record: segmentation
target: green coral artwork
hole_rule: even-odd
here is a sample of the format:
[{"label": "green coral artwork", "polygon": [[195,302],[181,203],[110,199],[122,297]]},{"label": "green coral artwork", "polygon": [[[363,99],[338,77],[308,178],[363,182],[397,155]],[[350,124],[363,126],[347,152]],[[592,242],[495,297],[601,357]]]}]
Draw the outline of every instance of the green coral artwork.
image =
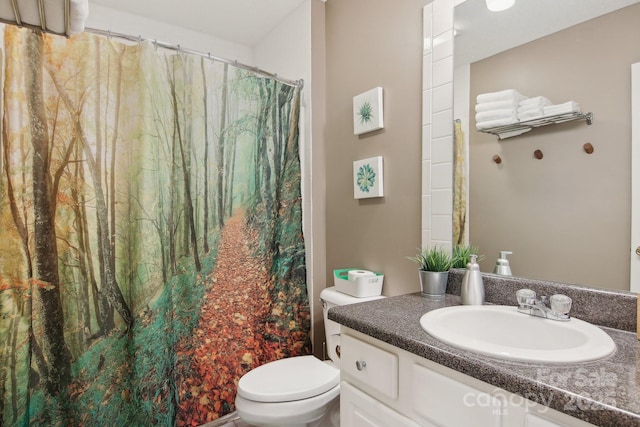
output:
[{"label": "green coral artwork", "polygon": [[373,114],[372,107],[369,101],[365,101],[360,107],[358,113],[360,117],[360,123],[363,124],[371,122],[373,118]]},{"label": "green coral artwork", "polygon": [[361,191],[368,193],[375,183],[376,174],[371,165],[367,163],[360,167],[358,171],[357,178],[357,184]]},{"label": "green coral artwork", "polygon": [[354,172],[354,198],[359,199],[363,198],[382,197],[383,195],[383,157],[379,156],[371,158],[355,161],[353,166]]},{"label": "green coral artwork", "polygon": [[354,134],[358,135],[383,128],[383,92],[381,87],[376,87],[353,98],[353,110]]}]

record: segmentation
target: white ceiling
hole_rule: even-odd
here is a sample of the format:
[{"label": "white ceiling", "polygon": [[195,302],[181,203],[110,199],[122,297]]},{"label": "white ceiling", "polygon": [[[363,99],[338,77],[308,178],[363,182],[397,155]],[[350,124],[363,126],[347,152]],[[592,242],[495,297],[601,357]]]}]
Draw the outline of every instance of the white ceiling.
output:
[{"label": "white ceiling", "polygon": [[[489,12],[483,0],[456,0],[455,16],[457,35],[455,39],[456,64],[474,62],[515,46],[528,42],[603,14],[636,3],[640,0],[517,0],[511,9],[501,12]],[[267,35],[305,0],[95,0],[89,0],[92,3],[200,32],[222,39],[248,46],[253,46]]]},{"label": "white ceiling", "polygon": [[283,21],[285,17],[298,7],[304,0],[153,0],[90,0],[91,3],[156,20],[211,35],[218,38],[248,46],[253,46],[268,34]]},{"label": "white ceiling", "polygon": [[523,44],[623,7],[636,3],[640,0],[517,0],[512,8],[501,12],[490,12],[485,5],[485,0],[466,0],[455,7],[455,26],[457,34],[455,38],[455,57],[456,65],[471,63],[516,46]]}]

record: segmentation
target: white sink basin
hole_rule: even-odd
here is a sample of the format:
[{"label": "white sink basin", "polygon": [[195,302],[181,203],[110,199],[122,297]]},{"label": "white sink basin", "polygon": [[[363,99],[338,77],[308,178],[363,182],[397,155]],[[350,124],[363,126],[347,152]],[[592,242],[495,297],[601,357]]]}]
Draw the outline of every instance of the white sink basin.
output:
[{"label": "white sink basin", "polygon": [[589,361],[602,358],[612,353],[615,349],[615,345],[611,338],[601,329],[589,323],[573,318],[564,322],[536,317],[518,312],[516,307],[508,306],[486,305],[484,306],[453,306],[434,310],[423,315],[420,320],[421,327],[432,336],[452,346],[502,359],[532,362],[563,363]]}]

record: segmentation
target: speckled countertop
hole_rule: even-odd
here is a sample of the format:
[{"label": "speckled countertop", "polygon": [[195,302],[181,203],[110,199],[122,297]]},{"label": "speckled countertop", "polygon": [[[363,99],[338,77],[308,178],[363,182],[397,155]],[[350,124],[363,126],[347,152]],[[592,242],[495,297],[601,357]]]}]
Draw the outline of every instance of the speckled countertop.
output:
[{"label": "speckled countertop", "polygon": [[[590,423],[602,426],[640,426],[640,344],[635,333],[636,317],[636,296],[629,293],[605,291],[547,282],[505,278],[489,275],[484,277],[488,303],[515,305],[504,298],[512,298],[514,288],[529,287],[539,292],[559,288],[567,294],[583,305],[575,311],[583,314],[581,318],[596,324],[613,323],[617,328],[601,327],[616,343],[616,351],[611,355],[598,361],[567,364],[541,364],[507,361],[459,349],[448,345],[427,334],[420,326],[419,319],[424,313],[439,308],[461,304],[459,292],[463,271],[452,271],[445,299],[437,300],[424,297],[419,293],[405,295],[333,308],[329,312],[329,318],[343,325],[427,359]],[[594,312],[605,311],[610,313],[602,322],[591,319],[590,309]],[[603,292],[612,305],[602,309]],[[572,308],[572,316],[577,317]]]}]

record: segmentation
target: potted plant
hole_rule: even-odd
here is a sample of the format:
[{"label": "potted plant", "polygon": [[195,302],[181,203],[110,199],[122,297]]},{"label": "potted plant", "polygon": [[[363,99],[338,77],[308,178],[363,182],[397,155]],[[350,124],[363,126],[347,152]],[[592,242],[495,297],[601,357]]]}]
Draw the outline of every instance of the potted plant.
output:
[{"label": "potted plant", "polygon": [[453,261],[451,268],[466,268],[467,263],[470,261],[470,255],[474,254],[477,255],[477,260],[478,262],[484,259],[484,255],[478,255],[479,250],[479,246],[467,245],[468,246],[455,245],[453,248],[453,253],[452,257]]},{"label": "potted plant", "polygon": [[421,287],[421,291],[424,296],[439,298],[443,297],[446,291],[449,270],[452,266],[454,260],[450,254],[441,248],[436,247],[432,248],[427,248],[419,249],[417,255],[407,258],[419,265],[419,275]]}]

